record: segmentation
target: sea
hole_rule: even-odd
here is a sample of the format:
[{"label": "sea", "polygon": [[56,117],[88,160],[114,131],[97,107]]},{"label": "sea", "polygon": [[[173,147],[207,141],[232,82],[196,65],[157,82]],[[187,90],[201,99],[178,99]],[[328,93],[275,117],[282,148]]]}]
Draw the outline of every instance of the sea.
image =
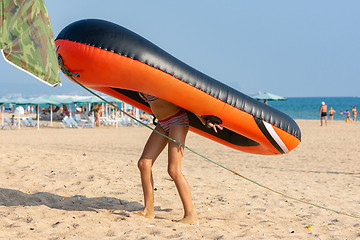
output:
[{"label": "sea", "polygon": [[[345,120],[346,116],[347,115],[341,114],[347,110],[351,111],[351,110],[355,105],[359,113],[360,109],[360,97],[290,97],[283,101],[268,101],[268,105],[280,111],[285,113],[294,119],[310,119],[308,120],[320,119],[319,112],[321,104],[324,101],[328,107],[328,111],[332,107],[336,111],[334,115],[334,120]],[[360,119],[356,119],[359,121]]]}]

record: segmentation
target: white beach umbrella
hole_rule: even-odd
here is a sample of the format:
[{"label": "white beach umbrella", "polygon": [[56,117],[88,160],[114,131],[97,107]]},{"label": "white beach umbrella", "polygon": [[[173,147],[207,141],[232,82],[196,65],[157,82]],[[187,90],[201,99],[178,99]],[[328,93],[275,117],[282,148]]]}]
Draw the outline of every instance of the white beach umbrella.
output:
[{"label": "white beach umbrella", "polygon": [[21,106],[19,106],[15,108],[14,113],[17,114],[21,115],[25,114],[25,111],[23,107]]},{"label": "white beach umbrella", "polygon": [[18,125],[20,129],[20,121],[21,123],[20,115],[23,115],[25,112],[24,108],[21,106],[19,106],[15,108],[14,113],[15,114],[19,115],[18,116],[18,121],[19,125]]}]

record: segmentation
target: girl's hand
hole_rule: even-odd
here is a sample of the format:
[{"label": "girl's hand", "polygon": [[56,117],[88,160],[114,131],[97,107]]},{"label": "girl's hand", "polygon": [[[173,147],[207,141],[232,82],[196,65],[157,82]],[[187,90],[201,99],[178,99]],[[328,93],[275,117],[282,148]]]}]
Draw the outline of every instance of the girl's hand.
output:
[{"label": "girl's hand", "polygon": [[223,126],[222,128],[221,124],[215,122],[210,120],[209,118],[206,118],[202,116],[196,115],[198,118],[202,123],[202,124],[208,128],[211,128],[217,133],[218,128],[219,130],[223,130]]},{"label": "girl's hand", "polygon": [[206,122],[205,126],[209,128],[213,128],[213,129],[217,134],[217,129],[222,130],[223,130],[223,127],[219,124],[211,122],[208,118],[206,121]]}]

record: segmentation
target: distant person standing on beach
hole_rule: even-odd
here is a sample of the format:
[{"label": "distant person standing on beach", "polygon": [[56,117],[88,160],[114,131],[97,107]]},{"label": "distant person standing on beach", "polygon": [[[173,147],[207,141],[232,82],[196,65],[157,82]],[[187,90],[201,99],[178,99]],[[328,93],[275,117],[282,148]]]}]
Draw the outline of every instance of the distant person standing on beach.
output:
[{"label": "distant person standing on beach", "polygon": [[336,111],[331,107],[329,111],[329,120],[333,120],[334,114]]},{"label": "distant person standing on beach", "polygon": [[346,117],[345,122],[352,122],[351,116],[350,115],[350,111],[348,110],[346,110]]},{"label": "distant person standing on beach", "polygon": [[319,111],[321,126],[323,125],[323,119],[325,119],[325,124],[327,127],[327,106],[324,101],[323,103],[322,101],[320,108],[320,113]]},{"label": "distant person standing on beach", "polygon": [[356,121],[357,113],[357,111],[356,106],[353,106],[352,111],[353,116],[353,120]]}]

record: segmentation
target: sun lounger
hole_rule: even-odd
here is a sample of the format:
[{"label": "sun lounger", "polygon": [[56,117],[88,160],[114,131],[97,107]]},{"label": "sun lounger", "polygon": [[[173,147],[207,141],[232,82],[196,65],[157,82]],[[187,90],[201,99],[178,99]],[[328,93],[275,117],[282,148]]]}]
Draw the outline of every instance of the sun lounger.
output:
[{"label": "sun lounger", "polygon": [[135,121],[132,119],[126,116],[123,116],[125,117],[120,117],[122,118],[118,119],[118,123],[122,126],[133,126],[137,127],[141,125],[136,121]]},{"label": "sun lounger", "polygon": [[65,116],[62,121],[61,124],[63,128],[79,128],[78,123],[77,125],[76,121],[74,125],[68,116]]},{"label": "sun lounger", "polygon": [[11,129],[15,129],[16,128],[16,124],[15,120],[13,124],[12,122],[6,115],[4,118],[4,126],[5,126]]},{"label": "sun lounger", "polygon": [[70,121],[72,122],[75,121],[79,126],[84,127],[93,127],[93,124],[87,119],[82,119],[80,114],[75,114],[75,118],[70,117]]},{"label": "sun lounger", "polygon": [[90,116],[87,117],[89,122],[90,123],[92,127],[94,127],[95,121],[94,117],[90,115]]},{"label": "sun lounger", "polygon": [[114,125],[116,122],[110,118],[108,117],[100,117],[100,124],[104,125],[105,126]]},{"label": "sun lounger", "polygon": [[22,125],[21,126],[31,127],[35,127],[36,125],[33,124],[28,121],[26,117],[21,117],[21,121],[20,119]]},{"label": "sun lounger", "polygon": [[[34,127],[37,126],[37,122],[36,122],[30,117],[25,118],[27,119],[27,120],[31,125],[32,126]],[[48,126],[48,123],[46,122],[39,122],[39,126],[41,127],[42,126]]]},{"label": "sun lounger", "polygon": [[9,130],[9,128],[5,125],[0,125],[1,130],[2,129]]}]

